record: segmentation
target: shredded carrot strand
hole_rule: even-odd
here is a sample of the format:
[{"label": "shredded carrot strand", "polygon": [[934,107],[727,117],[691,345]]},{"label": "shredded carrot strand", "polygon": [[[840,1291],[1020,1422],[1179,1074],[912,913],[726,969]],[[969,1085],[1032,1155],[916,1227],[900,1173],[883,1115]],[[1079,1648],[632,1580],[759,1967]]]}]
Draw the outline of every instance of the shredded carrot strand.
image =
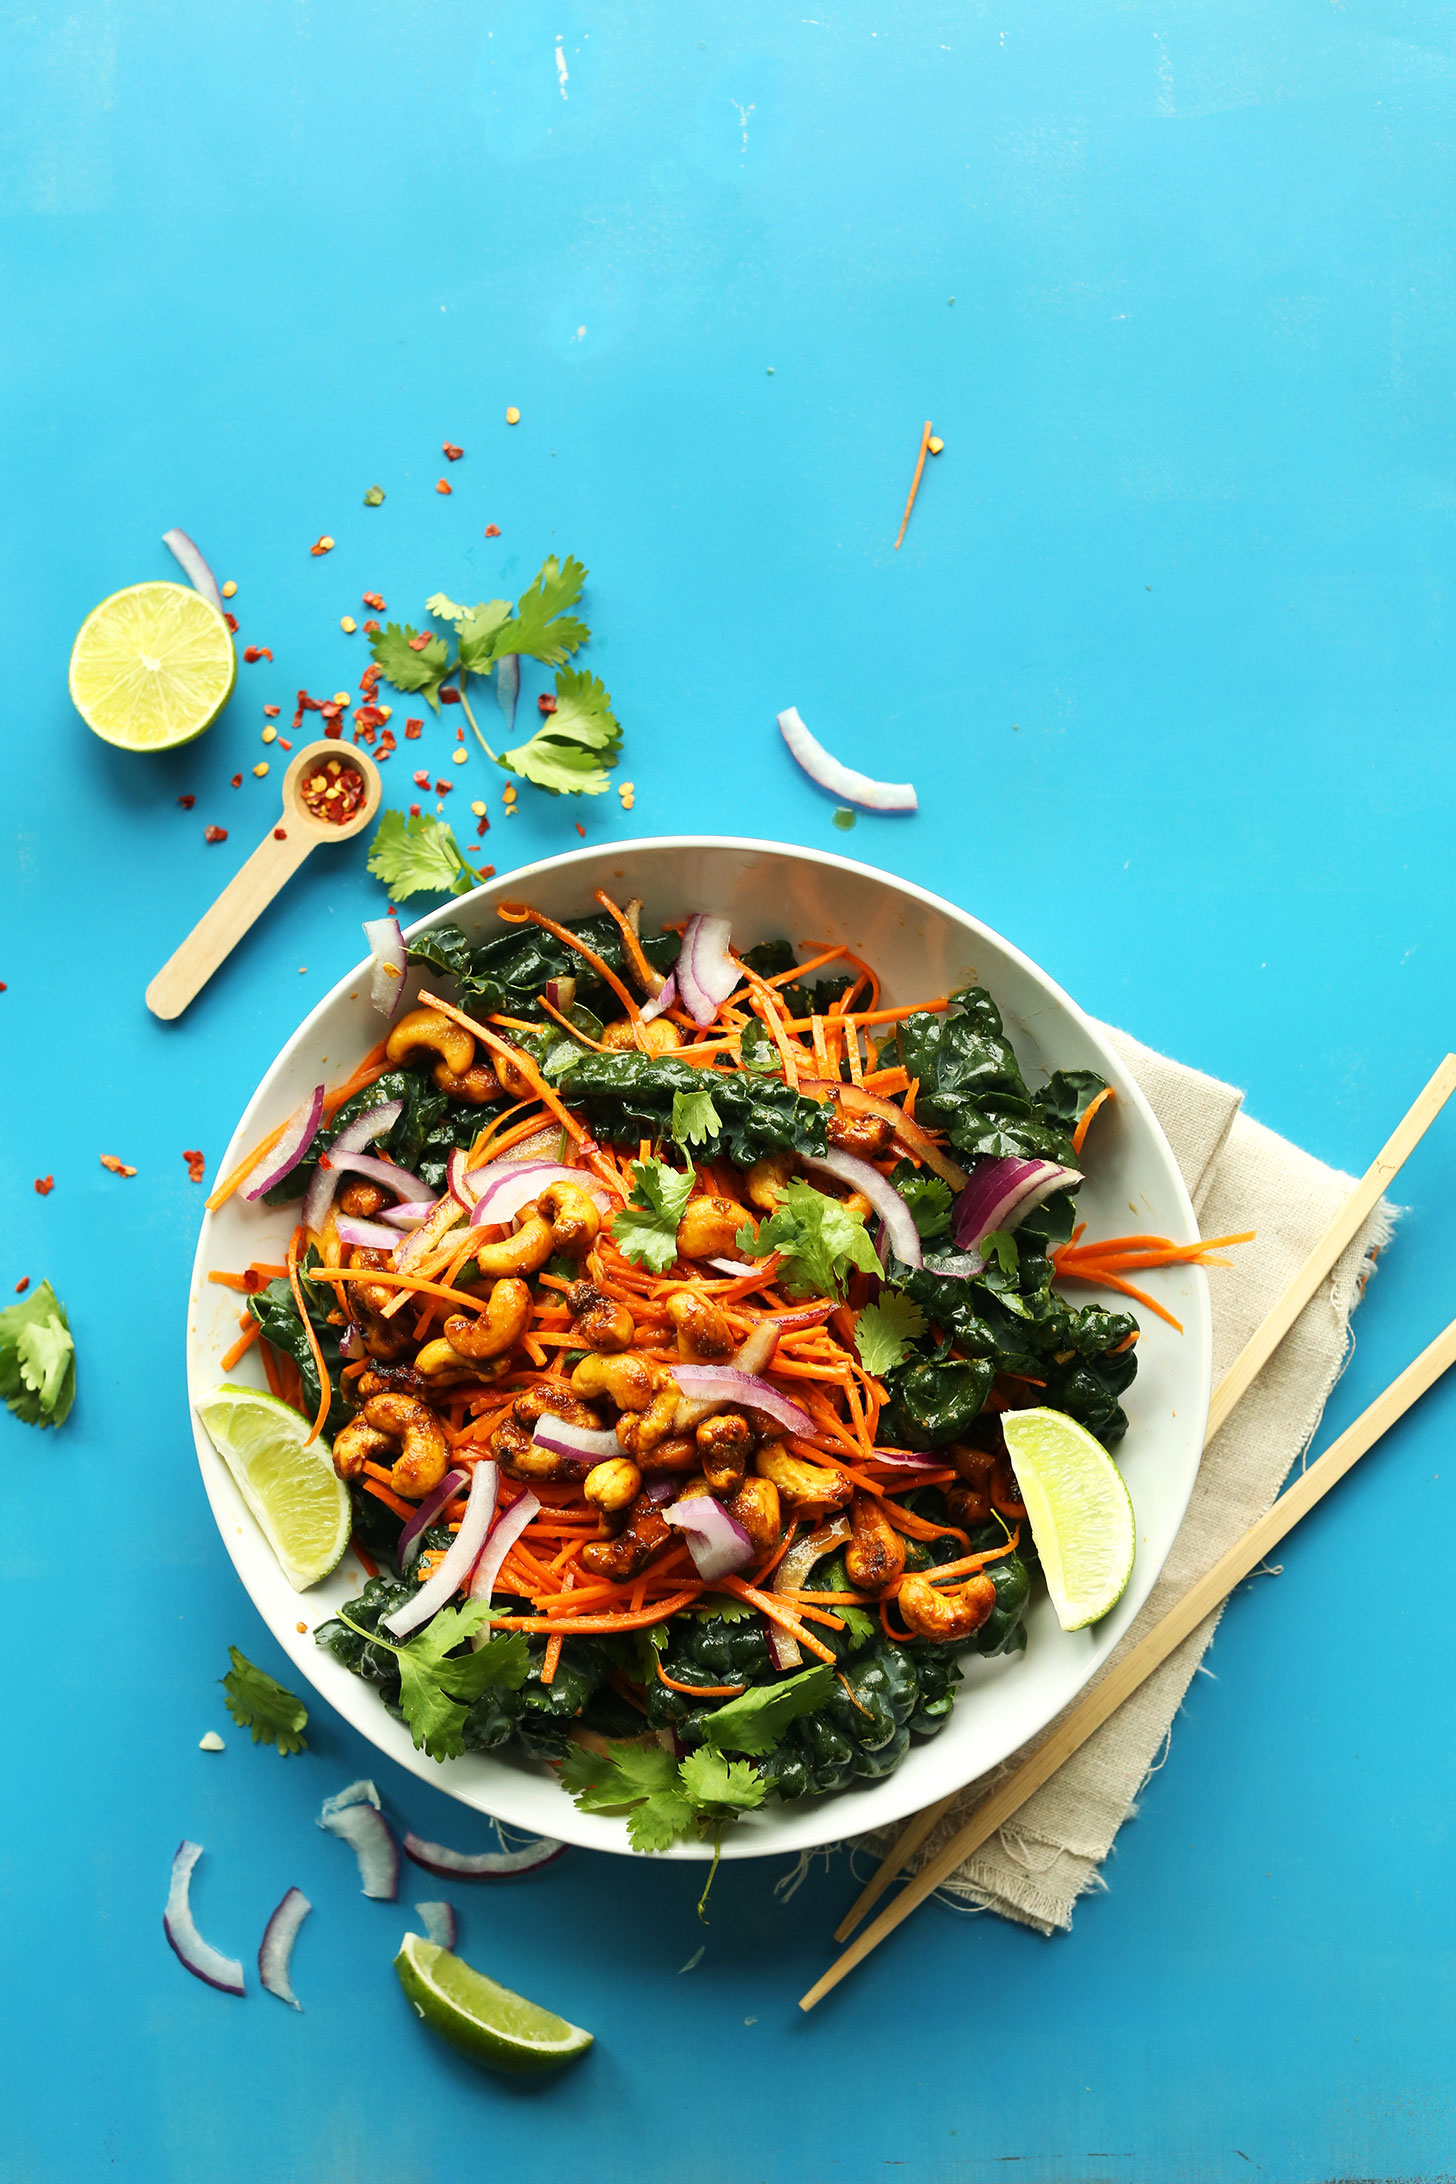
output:
[{"label": "shredded carrot strand", "polygon": [[655,1663],[657,1677],[661,1684],[673,1691],[686,1695],[703,1698],[731,1698],[739,1695],[748,1688],[746,1684],[702,1686],[693,1685],[675,1680],[667,1675],[659,1659]]},{"label": "shredded carrot strand", "polygon": [[568,929],[535,909],[516,903],[500,903],[496,913],[506,922],[515,924],[530,922],[552,935],[583,958],[601,980],[608,984],[617,995],[635,1026],[640,1013],[639,1005],[628,989],[601,957],[586,943]]},{"label": "shredded carrot strand", "polygon": [[1072,1147],[1075,1154],[1079,1155],[1093,1119],[1103,1104],[1115,1097],[1114,1088],[1106,1085],[1091,1101],[1078,1120],[1072,1138]]},{"label": "shredded carrot strand", "polygon": [[220,1369],[225,1372],[231,1371],[259,1337],[261,1330],[260,1323],[250,1318],[245,1330],[223,1356],[220,1362]]},{"label": "shredded carrot strand", "polygon": [[932,422],[927,420],[924,426],[915,470],[900,529],[894,544],[894,550],[898,551],[903,541],[920,485],[932,432]]},{"label": "shredded carrot strand", "polygon": [[368,1476],[362,1476],[359,1482],[363,1489],[392,1510],[395,1515],[407,1520],[415,1514],[413,1506],[394,1494],[387,1486]]},{"label": "shredded carrot strand", "polygon": [[803,1621],[778,1597],[761,1591],[738,1577],[728,1577],[717,1580],[717,1589],[729,1592],[747,1602],[796,1638],[801,1644],[821,1659],[832,1663],[835,1659],[833,1652],[814,1636]]},{"label": "shredded carrot strand", "polygon": [[312,1320],[306,1308],[303,1292],[298,1277],[298,1259],[300,1250],[306,1238],[306,1233],[301,1224],[294,1231],[289,1246],[287,1262],[288,1276],[295,1305],[307,1335],[320,1386],[319,1408],[305,1445],[310,1445],[320,1435],[332,1402],[332,1384]]}]

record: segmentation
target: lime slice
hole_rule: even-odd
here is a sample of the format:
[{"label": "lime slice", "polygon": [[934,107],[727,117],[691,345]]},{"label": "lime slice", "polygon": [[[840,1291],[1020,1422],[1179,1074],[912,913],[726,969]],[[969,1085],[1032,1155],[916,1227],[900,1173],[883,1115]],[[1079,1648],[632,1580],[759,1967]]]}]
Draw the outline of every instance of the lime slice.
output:
[{"label": "lime slice", "polygon": [[560,2067],[592,2047],[593,2035],[492,1981],[443,1948],[413,1933],[407,1935],[393,1963],[405,1995],[423,2021],[473,2061],[517,2073],[549,2071]]},{"label": "lime slice", "polygon": [[199,1403],[197,1412],[294,1588],[301,1592],[330,1573],[342,1558],[351,1532],[352,1514],[348,1490],[334,1472],[329,1443],[321,1438],[306,1446],[309,1425],[292,1408],[269,1394],[246,1386],[222,1384]]},{"label": "lime slice", "polygon": [[1126,1483],[1105,1449],[1084,1427],[1062,1412],[1041,1408],[1003,1413],[1001,1424],[1053,1605],[1064,1630],[1080,1630],[1105,1615],[1121,1597],[1132,1571],[1135,1549],[1134,1512]]},{"label": "lime slice", "polygon": [[231,635],[221,613],[197,592],[176,583],[156,581],[129,587],[108,597],[86,618],[73,646],[69,677],[72,699],[90,728],[109,743],[130,750],[163,750],[191,741],[213,723],[230,696],[236,675],[236,659]]}]

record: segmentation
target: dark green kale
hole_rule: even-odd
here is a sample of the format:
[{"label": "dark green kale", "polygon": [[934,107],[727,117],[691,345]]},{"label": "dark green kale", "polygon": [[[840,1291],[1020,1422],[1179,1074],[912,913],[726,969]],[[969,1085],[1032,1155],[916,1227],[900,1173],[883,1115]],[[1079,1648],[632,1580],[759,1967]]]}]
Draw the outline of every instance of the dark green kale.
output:
[{"label": "dark green kale", "polygon": [[770,1152],[785,1150],[821,1156],[827,1148],[828,1110],[791,1090],[782,1080],[750,1072],[706,1071],[670,1056],[657,1057],[625,1052],[586,1055],[561,1077],[558,1087],[568,1103],[584,1112],[595,1135],[613,1144],[636,1144],[643,1136],[656,1141],[672,1141],[673,1095],[710,1092],[719,1120],[718,1133],[693,1148],[695,1158],[709,1161],[724,1154],[745,1169]]},{"label": "dark green kale", "polygon": [[1026,1083],[991,995],[977,986],[957,993],[944,1013],[917,1012],[902,1022],[897,1034],[899,1059],[911,1077],[919,1080],[916,1115],[920,1122],[943,1133],[963,1157],[1045,1158],[1074,1167],[1070,1128],[1091,1094],[1084,1087],[1100,1088],[1102,1081],[1085,1072],[1059,1073],[1043,1093],[1033,1094]]},{"label": "dark green kale", "polygon": [[[594,976],[581,955],[542,929],[530,923],[509,927],[484,942],[472,943],[458,926],[446,925],[418,937],[410,943],[410,960],[424,963],[450,977],[479,1013],[499,1012],[531,1021],[549,1021],[538,997],[547,982],[569,977],[576,981],[576,1000],[603,1018],[621,1015],[621,1002],[608,985]],[[583,941],[630,987],[620,929],[607,912],[566,922],[566,928]],[[643,937],[641,945],[648,961],[659,971],[669,971],[679,954],[680,936],[671,932]]]},{"label": "dark green kale", "polygon": [[952,1649],[921,1644],[897,1645],[881,1637],[850,1659],[840,1672],[844,1680],[822,1708],[791,1722],[781,1743],[763,1764],[764,1779],[785,1798],[824,1794],[847,1787],[854,1780],[879,1780],[895,1770],[908,1750],[911,1731],[927,1736],[938,1732],[949,1712],[953,1687],[961,1678]]},{"label": "dark green kale", "polygon": [[[323,1153],[327,1152],[344,1128],[363,1115],[397,1100],[403,1103],[402,1111],[387,1132],[364,1149],[371,1154],[387,1153],[392,1160],[413,1173],[431,1137],[453,1104],[435,1084],[428,1066],[392,1069],[347,1101],[318,1134],[304,1159],[265,1196],[265,1204],[276,1205],[293,1202],[304,1194]],[[463,1109],[465,1116],[479,1116],[478,1108]]]},{"label": "dark green kale", "polygon": [[925,1450],[964,1440],[990,1392],[995,1369],[987,1359],[915,1358],[884,1376],[891,1398],[882,1416],[880,1439],[886,1446]]},{"label": "dark green kale", "polygon": [[[804,1020],[812,1013],[827,1014],[856,981],[858,973],[851,971],[809,981],[795,981],[778,989],[780,1000],[793,1020]],[[761,979],[773,978],[794,967],[797,960],[796,951],[787,939],[776,939],[762,943],[742,954],[741,961]]]},{"label": "dark green kale", "polygon": [[[248,1309],[273,1347],[294,1360],[300,1371],[305,1405],[311,1417],[317,1413],[321,1390],[312,1350],[287,1277],[279,1277],[248,1298]],[[342,1392],[340,1330],[328,1324],[326,1315],[333,1307],[332,1289],[300,1279],[300,1286],[334,1392],[324,1430],[331,1437],[354,1415]],[[312,1245],[299,1263],[301,1276],[323,1263]]]}]

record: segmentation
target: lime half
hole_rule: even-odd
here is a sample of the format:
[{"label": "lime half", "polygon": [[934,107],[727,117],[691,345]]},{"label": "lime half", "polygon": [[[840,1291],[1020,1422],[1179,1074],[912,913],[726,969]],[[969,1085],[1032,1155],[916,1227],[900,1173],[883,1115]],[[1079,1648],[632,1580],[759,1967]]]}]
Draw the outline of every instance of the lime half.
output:
[{"label": "lime half", "polygon": [[130,750],[161,750],[184,744],[202,733],[217,718],[233,689],[237,662],[231,635],[221,613],[196,591],[179,584],[157,581],[129,587],[108,597],[87,617],[74,643],[69,678],[71,697],[88,725],[108,743]]},{"label": "lime half", "polygon": [[1103,1617],[1121,1597],[1131,1573],[1135,1550],[1134,1510],[1126,1484],[1106,1450],[1084,1427],[1062,1412],[1041,1408],[1003,1413],[1002,1428],[1054,1608],[1064,1630],[1079,1630]]},{"label": "lime half", "polygon": [[592,2047],[593,2035],[497,1984],[442,1947],[412,1933],[406,1936],[394,1963],[404,1993],[423,2022],[475,2062],[516,2073],[553,2071]]},{"label": "lime half", "polygon": [[269,1394],[246,1386],[222,1384],[199,1403],[197,1412],[294,1588],[301,1592],[330,1573],[342,1558],[351,1532],[352,1512],[347,1488],[334,1472],[329,1443],[321,1438],[306,1446],[309,1425],[292,1408]]}]

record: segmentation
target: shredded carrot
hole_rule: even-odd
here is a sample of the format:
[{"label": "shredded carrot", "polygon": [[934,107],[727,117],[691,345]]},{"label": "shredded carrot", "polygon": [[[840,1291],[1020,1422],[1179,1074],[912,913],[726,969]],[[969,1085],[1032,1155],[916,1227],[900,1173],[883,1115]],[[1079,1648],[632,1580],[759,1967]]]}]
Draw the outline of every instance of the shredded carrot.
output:
[{"label": "shredded carrot", "polygon": [[544,993],[538,996],[539,1004],[547,1013],[567,1030],[573,1039],[598,1052],[607,1052],[611,1051],[600,1042],[592,1038],[572,1022],[568,1017],[546,1000]]},{"label": "shredded carrot", "polygon": [[[554,1634],[547,1640],[541,1672],[541,1683],[547,1687],[553,1682],[561,1659],[563,1640],[560,1635]],[[567,1571],[563,1590],[570,1591],[574,1584],[574,1572]]]},{"label": "shredded carrot", "polygon": [[831,1650],[814,1637],[803,1621],[776,1596],[763,1592],[737,1577],[726,1577],[717,1581],[717,1588],[744,1600],[791,1634],[806,1648],[822,1660],[833,1663],[836,1657]]},{"label": "shredded carrot", "polygon": [[995,1548],[948,1563],[929,1568],[917,1573],[933,1583],[966,1576],[976,1572],[1014,1552],[1019,1545],[1020,1523],[1013,1526],[1006,1539]]},{"label": "shredded carrot", "polygon": [[893,548],[898,551],[903,541],[920,485],[933,428],[931,420],[927,420],[924,426],[915,470],[900,529]]},{"label": "shredded carrot", "polygon": [[583,958],[600,979],[609,985],[619,998],[635,1026],[640,1015],[639,1005],[626,986],[595,951],[567,928],[534,909],[519,903],[502,903],[497,906],[497,915],[507,922],[515,924],[530,922],[547,932]]},{"label": "shredded carrot", "polygon": [[783,1018],[780,1014],[776,995],[752,973],[746,973],[751,991],[758,1006],[758,1012],[778,1047],[784,1068],[786,1082],[792,1091],[798,1088],[798,1057],[793,1043],[787,1035]]},{"label": "shredded carrot", "polygon": [[277,1356],[271,1344],[265,1340],[262,1345],[261,1352],[265,1374],[270,1391],[277,1400],[285,1400]]},{"label": "shredded carrot", "polygon": [[378,1577],[378,1565],[356,1537],[351,1535],[350,1546],[368,1578]]},{"label": "shredded carrot", "polygon": [[[849,1012],[844,1019],[844,1023],[860,1026],[885,1024],[899,1021],[912,1014],[925,1012],[936,1013],[949,1009],[950,1001],[948,995],[890,1008]],[[790,1033],[809,1029],[808,1020],[786,1019],[785,1027]]]},{"label": "shredded carrot", "polygon": [[361,1487],[403,1519],[407,1520],[415,1514],[414,1506],[392,1493],[389,1487],[366,1475],[360,1478]]},{"label": "shredded carrot", "polygon": [[1073,1154],[1080,1154],[1092,1120],[1102,1105],[1115,1097],[1114,1088],[1106,1085],[1091,1101],[1078,1120],[1072,1138]]},{"label": "shredded carrot", "polygon": [[261,1331],[260,1323],[250,1318],[245,1330],[223,1356],[220,1362],[220,1369],[225,1372],[231,1371],[256,1341]]},{"label": "shredded carrot", "polygon": [[318,1411],[305,1445],[311,1445],[321,1432],[332,1402],[332,1384],[313,1323],[307,1309],[298,1276],[298,1257],[307,1235],[301,1224],[294,1231],[289,1246],[287,1262],[288,1276],[295,1305],[307,1336],[319,1381],[320,1391]]},{"label": "shredded carrot", "polygon": [[601,887],[594,891],[594,898],[609,914],[617,924],[622,936],[624,951],[635,975],[648,995],[655,995],[666,981],[653,968],[646,958],[639,937],[625,913]]},{"label": "shredded carrot", "polygon": [[658,1680],[668,1689],[686,1695],[703,1698],[731,1698],[739,1695],[748,1688],[746,1684],[733,1685],[697,1686],[678,1681],[668,1676],[658,1659],[655,1663]]},{"label": "shredded carrot", "polygon": [[[680,1611],[698,1599],[705,1588],[702,1584],[693,1584],[668,1597],[634,1613],[572,1617],[566,1635],[597,1635],[630,1629],[647,1627]],[[493,1628],[548,1634],[556,1628],[555,1620],[544,1616],[493,1618]]]}]

